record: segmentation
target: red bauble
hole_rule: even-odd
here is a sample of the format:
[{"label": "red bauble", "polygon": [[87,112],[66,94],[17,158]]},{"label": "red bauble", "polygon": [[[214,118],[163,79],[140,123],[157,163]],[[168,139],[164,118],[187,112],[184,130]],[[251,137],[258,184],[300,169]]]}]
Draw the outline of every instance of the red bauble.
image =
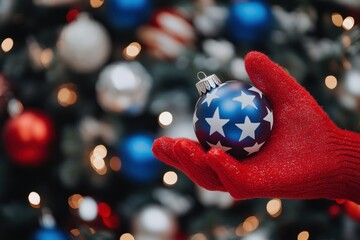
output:
[{"label": "red bauble", "polygon": [[4,127],[3,134],[5,149],[9,157],[16,163],[23,166],[36,166],[42,164],[48,157],[51,151],[51,146],[53,142],[55,132],[52,120],[45,114],[36,110],[27,110],[8,120]]},{"label": "red bauble", "polygon": [[344,207],[347,214],[349,216],[355,220],[360,221],[360,205],[354,202],[348,200],[344,203]]}]

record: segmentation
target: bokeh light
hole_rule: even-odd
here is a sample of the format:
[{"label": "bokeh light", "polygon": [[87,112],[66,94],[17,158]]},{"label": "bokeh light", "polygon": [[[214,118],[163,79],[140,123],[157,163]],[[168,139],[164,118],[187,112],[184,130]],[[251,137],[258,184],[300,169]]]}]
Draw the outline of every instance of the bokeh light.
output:
[{"label": "bokeh light", "polygon": [[281,200],[276,198],[277,199],[272,199],[267,203],[266,208],[267,211],[269,215],[271,215],[273,217],[277,217],[281,214],[282,208],[282,204]]},{"label": "bokeh light", "polygon": [[141,51],[141,47],[140,43],[136,42],[132,42],[124,49],[123,54],[124,58],[128,60],[131,60],[137,57]]},{"label": "bokeh light", "polygon": [[62,106],[65,107],[72,105],[77,102],[77,98],[76,85],[70,83],[68,84],[63,84],[58,87],[57,98],[58,103]]},{"label": "bokeh light", "polygon": [[105,0],[90,0],[90,1],[89,3],[92,8],[99,8],[104,4]]},{"label": "bokeh light", "polygon": [[94,171],[100,175],[105,175],[107,172],[107,167],[104,159],[107,155],[107,148],[103,145],[97,145],[90,153],[90,164]]},{"label": "bokeh light", "polygon": [[73,209],[78,209],[83,199],[83,196],[79,194],[74,194],[72,195],[68,198],[68,202],[69,206]]},{"label": "bokeh light", "polygon": [[6,38],[2,41],[1,46],[2,50],[6,53],[10,51],[13,48],[14,42],[12,38]]},{"label": "bokeh light", "polygon": [[336,88],[337,84],[337,80],[335,76],[330,75],[326,77],[325,80],[325,84],[327,88],[332,89]]},{"label": "bokeh light", "polygon": [[135,239],[132,234],[128,233],[125,233],[121,235],[119,239],[120,240],[135,240]]},{"label": "bokeh light", "polygon": [[115,156],[114,156],[110,158],[109,164],[110,168],[114,171],[119,171],[121,168],[121,162],[120,158],[119,158]]},{"label": "bokeh light", "polygon": [[173,116],[170,112],[166,111],[165,111],[161,113],[160,114],[158,118],[159,125],[163,127],[168,126],[173,122]]},{"label": "bokeh light", "polygon": [[31,206],[35,208],[39,208],[40,206],[41,199],[39,194],[36,192],[31,192],[28,196],[28,200]]},{"label": "bokeh light", "polygon": [[110,206],[106,203],[104,202],[100,202],[98,205],[98,211],[99,215],[103,218],[107,218],[111,216],[111,210]]},{"label": "bokeh light", "polygon": [[351,30],[355,24],[355,21],[353,17],[349,16],[345,18],[342,24],[342,27],[346,30]]},{"label": "bokeh light", "polygon": [[103,145],[98,145],[94,148],[93,153],[93,154],[95,157],[104,158],[107,156],[107,148]]},{"label": "bokeh light", "polygon": [[18,99],[14,98],[13,98],[9,100],[8,103],[7,109],[9,114],[13,117],[19,114],[24,111],[24,109],[23,105]]},{"label": "bokeh light", "polygon": [[80,235],[80,230],[78,229],[71,229],[70,232],[72,236],[76,237]]},{"label": "bokeh light", "polygon": [[246,232],[250,232],[254,231],[258,228],[259,224],[259,219],[255,216],[249,216],[243,223],[243,228]]},{"label": "bokeh light", "polygon": [[163,177],[163,181],[165,185],[170,186],[171,186],[177,183],[178,179],[178,175],[173,171],[169,171],[165,173]]},{"label": "bokeh light", "polygon": [[85,221],[91,221],[95,219],[97,217],[98,213],[98,207],[96,201],[91,197],[84,197],[79,206],[79,217]]},{"label": "bokeh light", "polygon": [[338,13],[332,13],[331,20],[332,18],[332,22],[335,26],[340,27],[342,26],[343,22],[343,17]]},{"label": "bokeh light", "polygon": [[309,238],[309,232],[307,231],[303,231],[299,233],[297,237],[297,240],[308,240]]}]

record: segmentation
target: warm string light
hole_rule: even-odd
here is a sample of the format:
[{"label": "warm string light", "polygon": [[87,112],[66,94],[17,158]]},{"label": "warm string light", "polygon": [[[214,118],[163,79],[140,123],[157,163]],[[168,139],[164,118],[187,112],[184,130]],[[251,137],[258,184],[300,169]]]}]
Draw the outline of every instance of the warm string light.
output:
[{"label": "warm string light", "polygon": [[342,17],[341,14],[334,12],[336,13],[332,13],[331,18],[333,24],[338,27],[342,27],[343,29],[347,30],[347,31],[352,29],[353,28],[355,24],[355,20],[352,16],[348,16],[345,18]]},{"label": "warm string light", "polygon": [[267,211],[269,215],[275,218],[276,217],[280,216],[280,215],[282,211],[282,204],[281,200],[276,198],[277,199],[272,199],[267,203],[266,208]]},{"label": "warm string light", "polygon": [[68,199],[68,202],[69,206],[73,209],[78,209],[80,205],[83,200],[83,196],[82,196],[79,194],[75,194],[71,195]]},{"label": "warm string light", "polygon": [[72,234],[75,238],[76,237],[80,236],[80,230],[78,229],[72,229],[70,230],[71,236]]},{"label": "warm string light", "polygon": [[6,38],[2,41],[1,46],[1,50],[2,48],[3,52],[7,53],[8,52],[13,48],[14,44],[14,42],[12,38]]},{"label": "warm string light", "polygon": [[337,85],[337,80],[335,76],[329,75],[325,78],[325,84],[327,88],[331,89],[335,89]]},{"label": "warm string light", "polygon": [[92,8],[99,8],[104,4],[104,0],[90,0],[89,3]]},{"label": "warm string light", "polygon": [[100,175],[105,175],[107,172],[107,167],[104,159],[107,155],[107,150],[105,146],[103,145],[97,145],[90,153],[90,163],[95,172],[96,172]]},{"label": "warm string light", "polygon": [[63,84],[58,87],[57,96],[57,100],[60,105],[64,107],[66,107],[75,104],[77,100],[77,96],[76,85],[70,83],[68,84]]},{"label": "warm string light", "polygon": [[137,57],[141,51],[141,47],[140,43],[136,42],[132,42],[124,49],[123,53],[123,57],[128,60],[131,60]]},{"label": "warm string light", "polygon": [[308,240],[309,238],[309,232],[307,231],[303,231],[299,233],[297,237],[297,240]]},{"label": "warm string light", "polygon": [[39,194],[36,192],[31,192],[30,194],[29,192],[28,199],[28,200],[30,204],[33,208],[39,208],[40,206],[41,199]]},{"label": "warm string light", "polygon": [[94,148],[93,153],[93,154],[95,157],[104,158],[107,156],[107,150],[105,146],[103,145],[98,145]]},{"label": "warm string light", "polygon": [[178,179],[178,175],[173,171],[169,171],[165,173],[163,177],[163,181],[165,185],[170,186],[175,185],[177,183]]},{"label": "warm string light", "polygon": [[333,13],[331,17],[333,24],[338,27],[341,27],[343,22],[343,17],[338,13]]},{"label": "warm string light", "polygon": [[114,156],[110,159],[109,164],[110,168],[114,171],[120,171],[121,167],[121,162],[120,158],[119,158],[115,156]]},{"label": "warm string light", "polygon": [[248,216],[250,217],[246,218],[244,222],[238,225],[238,226],[235,230],[235,234],[240,237],[245,236],[250,233],[254,231],[258,228],[260,223],[259,219],[255,216]]},{"label": "warm string light", "polygon": [[121,235],[119,239],[120,240],[135,240],[134,236],[132,234],[128,233],[125,233]]}]

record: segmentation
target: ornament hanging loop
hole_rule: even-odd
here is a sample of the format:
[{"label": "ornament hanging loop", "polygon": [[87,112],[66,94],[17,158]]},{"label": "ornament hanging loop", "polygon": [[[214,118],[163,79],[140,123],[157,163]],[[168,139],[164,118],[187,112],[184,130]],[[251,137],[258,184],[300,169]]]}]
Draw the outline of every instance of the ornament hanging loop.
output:
[{"label": "ornament hanging loop", "polygon": [[201,80],[206,78],[207,76],[203,71],[199,71],[197,74],[197,77],[200,82]]},{"label": "ornament hanging loop", "polygon": [[[196,83],[196,87],[197,89],[199,94],[201,95],[206,93],[212,89],[215,88],[221,84],[221,82],[219,78],[214,74],[208,76],[203,72],[201,71],[197,73],[197,78],[200,80]],[[201,75],[205,77],[202,78],[200,77]]]}]

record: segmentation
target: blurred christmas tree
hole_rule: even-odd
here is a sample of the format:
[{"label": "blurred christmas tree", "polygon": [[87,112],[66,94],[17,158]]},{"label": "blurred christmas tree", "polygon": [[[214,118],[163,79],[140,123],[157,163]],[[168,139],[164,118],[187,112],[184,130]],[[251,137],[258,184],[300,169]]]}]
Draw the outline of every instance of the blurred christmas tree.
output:
[{"label": "blurred christmas tree", "polygon": [[358,239],[360,214],[358,205],[322,200],[300,201],[280,199],[259,199],[235,202],[227,193],[211,192],[196,186],[180,172],[162,164],[152,156],[151,147],[154,137],[162,136],[195,138],[192,127],[192,111],[198,96],[194,86],[197,72],[216,73],[222,80],[235,79],[248,80],[243,64],[243,57],[250,50],[262,51],[288,70],[317,100],[340,127],[355,131],[360,131],[360,85],[359,30],[356,26],[360,15],[360,2],[356,0],[278,1],[248,1],[180,0],[174,1],[143,0],[0,0],[0,115],[2,138],[0,159],[0,239],[17,239],[52,240],[72,239],[169,240],[244,239],[248,240],[319,239]]}]

